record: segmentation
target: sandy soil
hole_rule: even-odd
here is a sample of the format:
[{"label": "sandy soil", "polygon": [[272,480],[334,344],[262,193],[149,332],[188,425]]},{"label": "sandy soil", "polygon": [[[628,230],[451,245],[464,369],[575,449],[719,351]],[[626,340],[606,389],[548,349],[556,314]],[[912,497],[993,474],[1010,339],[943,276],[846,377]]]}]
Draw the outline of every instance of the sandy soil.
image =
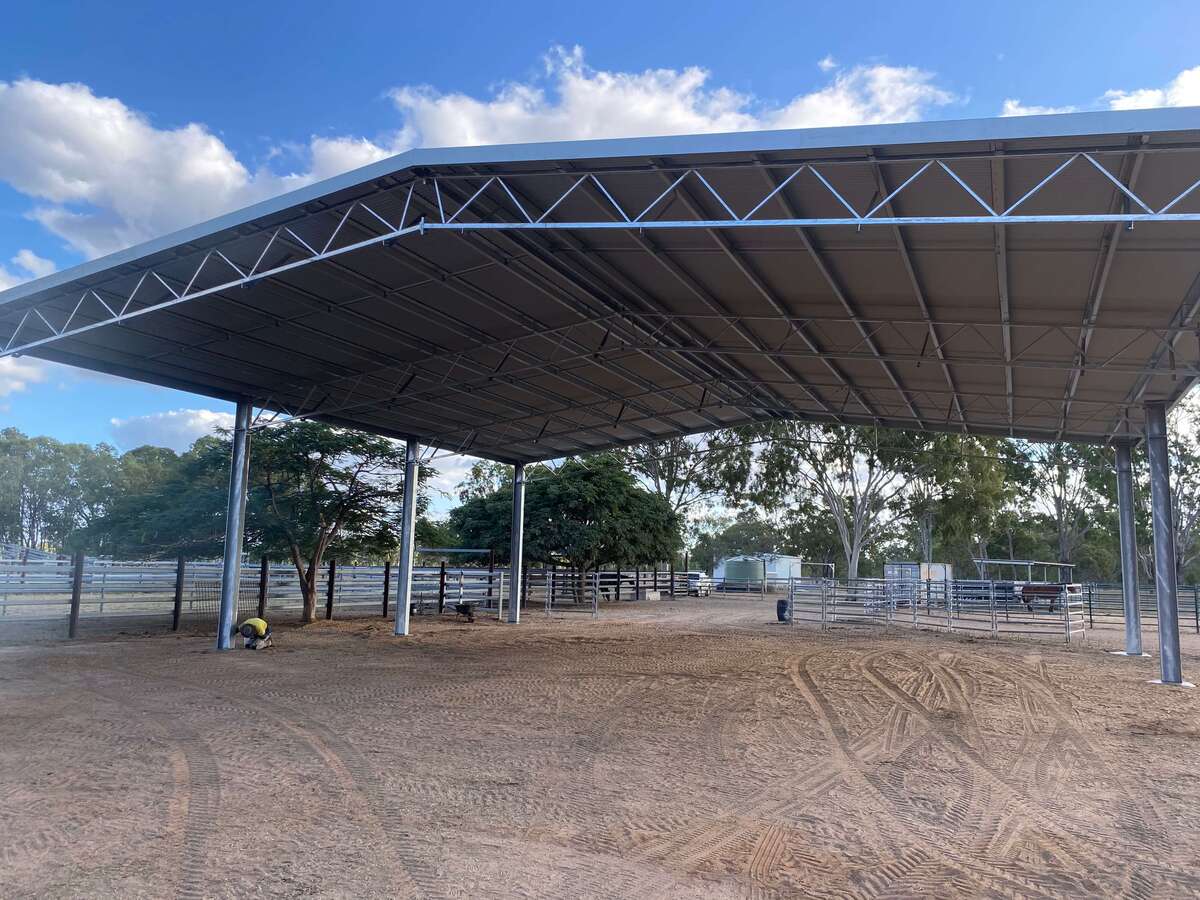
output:
[{"label": "sandy soil", "polygon": [[[841,630],[826,634],[768,624],[773,608],[744,599],[622,604],[603,618],[530,615],[520,627],[417,622],[418,636],[396,641],[381,621],[356,620],[281,630],[274,651],[215,654],[206,635],[187,635],[0,648],[0,896],[322,896],[495,897],[1086,896],[1200,896],[1199,692],[1150,686],[1156,663],[1108,656],[1097,648],[1120,643],[1117,628],[1092,633],[1087,647],[915,633]],[[1187,636],[1184,673],[1200,676],[1200,645]]]}]

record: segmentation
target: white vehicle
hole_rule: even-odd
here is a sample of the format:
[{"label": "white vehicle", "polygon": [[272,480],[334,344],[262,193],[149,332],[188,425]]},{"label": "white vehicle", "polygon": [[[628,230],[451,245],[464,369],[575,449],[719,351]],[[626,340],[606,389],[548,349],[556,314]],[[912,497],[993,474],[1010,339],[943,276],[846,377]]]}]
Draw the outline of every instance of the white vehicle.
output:
[{"label": "white vehicle", "polygon": [[687,573],[687,589],[688,595],[697,597],[710,595],[712,586],[712,580],[706,573],[693,571]]}]

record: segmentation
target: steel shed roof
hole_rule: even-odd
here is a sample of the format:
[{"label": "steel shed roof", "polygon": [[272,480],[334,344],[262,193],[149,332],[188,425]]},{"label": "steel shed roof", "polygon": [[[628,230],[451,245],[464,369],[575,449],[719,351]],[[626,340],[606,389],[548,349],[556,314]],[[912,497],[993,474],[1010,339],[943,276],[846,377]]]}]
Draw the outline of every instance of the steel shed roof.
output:
[{"label": "steel shed roof", "polygon": [[416,150],[0,293],[0,355],[22,353],[227,399],[247,398],[284,416],[307,416],[506,461],[527,461],[777,417],[1089,442],[1141,433],[1145,400],[1175,401],[1196,379],[1200,357],[1200,109],[1177,109],[753,133]]}]

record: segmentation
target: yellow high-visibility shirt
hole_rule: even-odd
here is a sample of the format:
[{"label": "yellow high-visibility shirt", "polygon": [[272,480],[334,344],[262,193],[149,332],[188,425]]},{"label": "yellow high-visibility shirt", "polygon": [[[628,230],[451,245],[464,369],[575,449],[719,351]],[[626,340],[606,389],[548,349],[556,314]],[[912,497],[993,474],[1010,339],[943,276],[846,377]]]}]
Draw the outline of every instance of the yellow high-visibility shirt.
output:
[{"label": "yellow high-visibility shirt", "polygon": [[268,624],[263,618],[253,617],[244,621],[239,628],[239,631],[247,625],[253,628],[256,637],[260,638],[265,636],[269,629]]}]

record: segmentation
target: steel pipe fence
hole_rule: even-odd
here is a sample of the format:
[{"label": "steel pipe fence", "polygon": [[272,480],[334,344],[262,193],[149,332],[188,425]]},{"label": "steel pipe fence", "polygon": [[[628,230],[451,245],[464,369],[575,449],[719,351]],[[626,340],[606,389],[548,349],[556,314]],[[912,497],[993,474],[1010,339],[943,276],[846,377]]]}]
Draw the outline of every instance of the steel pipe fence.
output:
[{"label": "steel pipe fence", "polygon": [[1073,595],[1064,592],[1055,598],[1041,597],[1026,603],[1009,582],[974,580],[901,582],[867,578],[861,579],[790,579],[787,607],[779,612],[790,624],[814,626],[826,630],[835,626],[900,626],[923,629],[991,635],[1033,635],[1055,637],[1068,643],[1081,637],[1089,625],[1085,594]]},{"label": "steel pipe fence", "polygon": [[[1009,582],[958,580],[951,582],[781,578],[746,580],[696,578],[683,571],[632,569],[579,572],[553,567],[530,567],[519,600],[525,609],[542,609],[547,615],[565,613],[599,614],[601,605],[657,596],[666,599],[720,593],[727,598],[784,601],[784,616],[794,624],[826,628],[837,625],[892,625],[993,635],[1052,635],[1071,640],[1096,624],[1123,623],[1124,615],[1120,584],[1086,583],[1081,594],[1051,607],[1044,597],[1027,606]],[[218,561],[84,561],[75,599],[73,559],[42,554],[12,554],[0,559],[0,625],[65,621],[75,608],[82,623],[140,617],[197,625],[217,622],[222,564]],[[477,613],[501,618],[512,598],[510,570],[439,566],[420,566],[413,571],[412,608],[417,615],[455,614],[461,604]],[[318,616],[325,601],[331,615],[394,614],[396,574],[382,566],[337,566],[331,596],[328,564],[315,575]],[[261,609],[270,618],[299,618],[304,601],[295,567],[288,563],[254,564],[248,561],[241,568],[237,614],[241,619]],[[1184,585],[1179,592],[1179,620],[1200,635],[1200,585]],[[1158,625],[1154,588],[1142,585],[1138,595],[1143,620],[1150,628]]]},{"label": "steel pipe fence", "polygon": [[[86,621],[171,617],[172,627],[216,623],[219,611],[222,561],[115,561],[84,559],[78,591],[73,591],[75,568],[72,558],[24,559],[0,559],[0,623],[48,623],[73,615]],[[543,607],[546,612],[587,612],[597,616],[601,603],[634,600],[656,584],[663,595],[687,596],[689,584],[686,573],[659,573],[637,570],[577,572],[549,567],[527,569],[521,597],[516,600],[525,608]],[[438,615],[469,610],[501,618],[513,600],[510,568],[449,567],[444,565],[414,568],[410,602],[414,615]],[[391,567],[338,565],[331,559],[314,576],[316,615],[330,618],[345,614],[394,614],[396,583]],[[245,563],[240,570],[237,611],[238,620],[260,612],[272,619],[301,617],[304,600],[299,575],[290,563]]]},{"label": "steel pipe fence", "polygon": [[[83,564],[78,597],[73,598],[73,560],[65,559],[0,559],[0,622],[47,622],[67,617],[75,605],[84,621],[124,617],[151,618],[173,616],[178,602],[180,618],[185,623],[215,623],[218,614],[222,568],[222,561],[170,561],[116,562],[87,559]],[[444,610],[464,601],[483,607],[496,607],[507,582],[507,572],[465,568],[420,567],[414,571],[413,600],[420,612]],[[393,607],[396,581],[384,566],[336,566],[331,593],[328,564],[315,575],[314,584],[319,616],[322,602],[331,599],[325,611],[334,613],[384,609],[385,583],[389,585],[388,609]],[[244,618],[261,610],[275,617],[298,617],[303,609],[303,593],[295,567],[286,563],[269,564],[264,575],[261,563],[244,563],[240,570],[237,615]]]}]

